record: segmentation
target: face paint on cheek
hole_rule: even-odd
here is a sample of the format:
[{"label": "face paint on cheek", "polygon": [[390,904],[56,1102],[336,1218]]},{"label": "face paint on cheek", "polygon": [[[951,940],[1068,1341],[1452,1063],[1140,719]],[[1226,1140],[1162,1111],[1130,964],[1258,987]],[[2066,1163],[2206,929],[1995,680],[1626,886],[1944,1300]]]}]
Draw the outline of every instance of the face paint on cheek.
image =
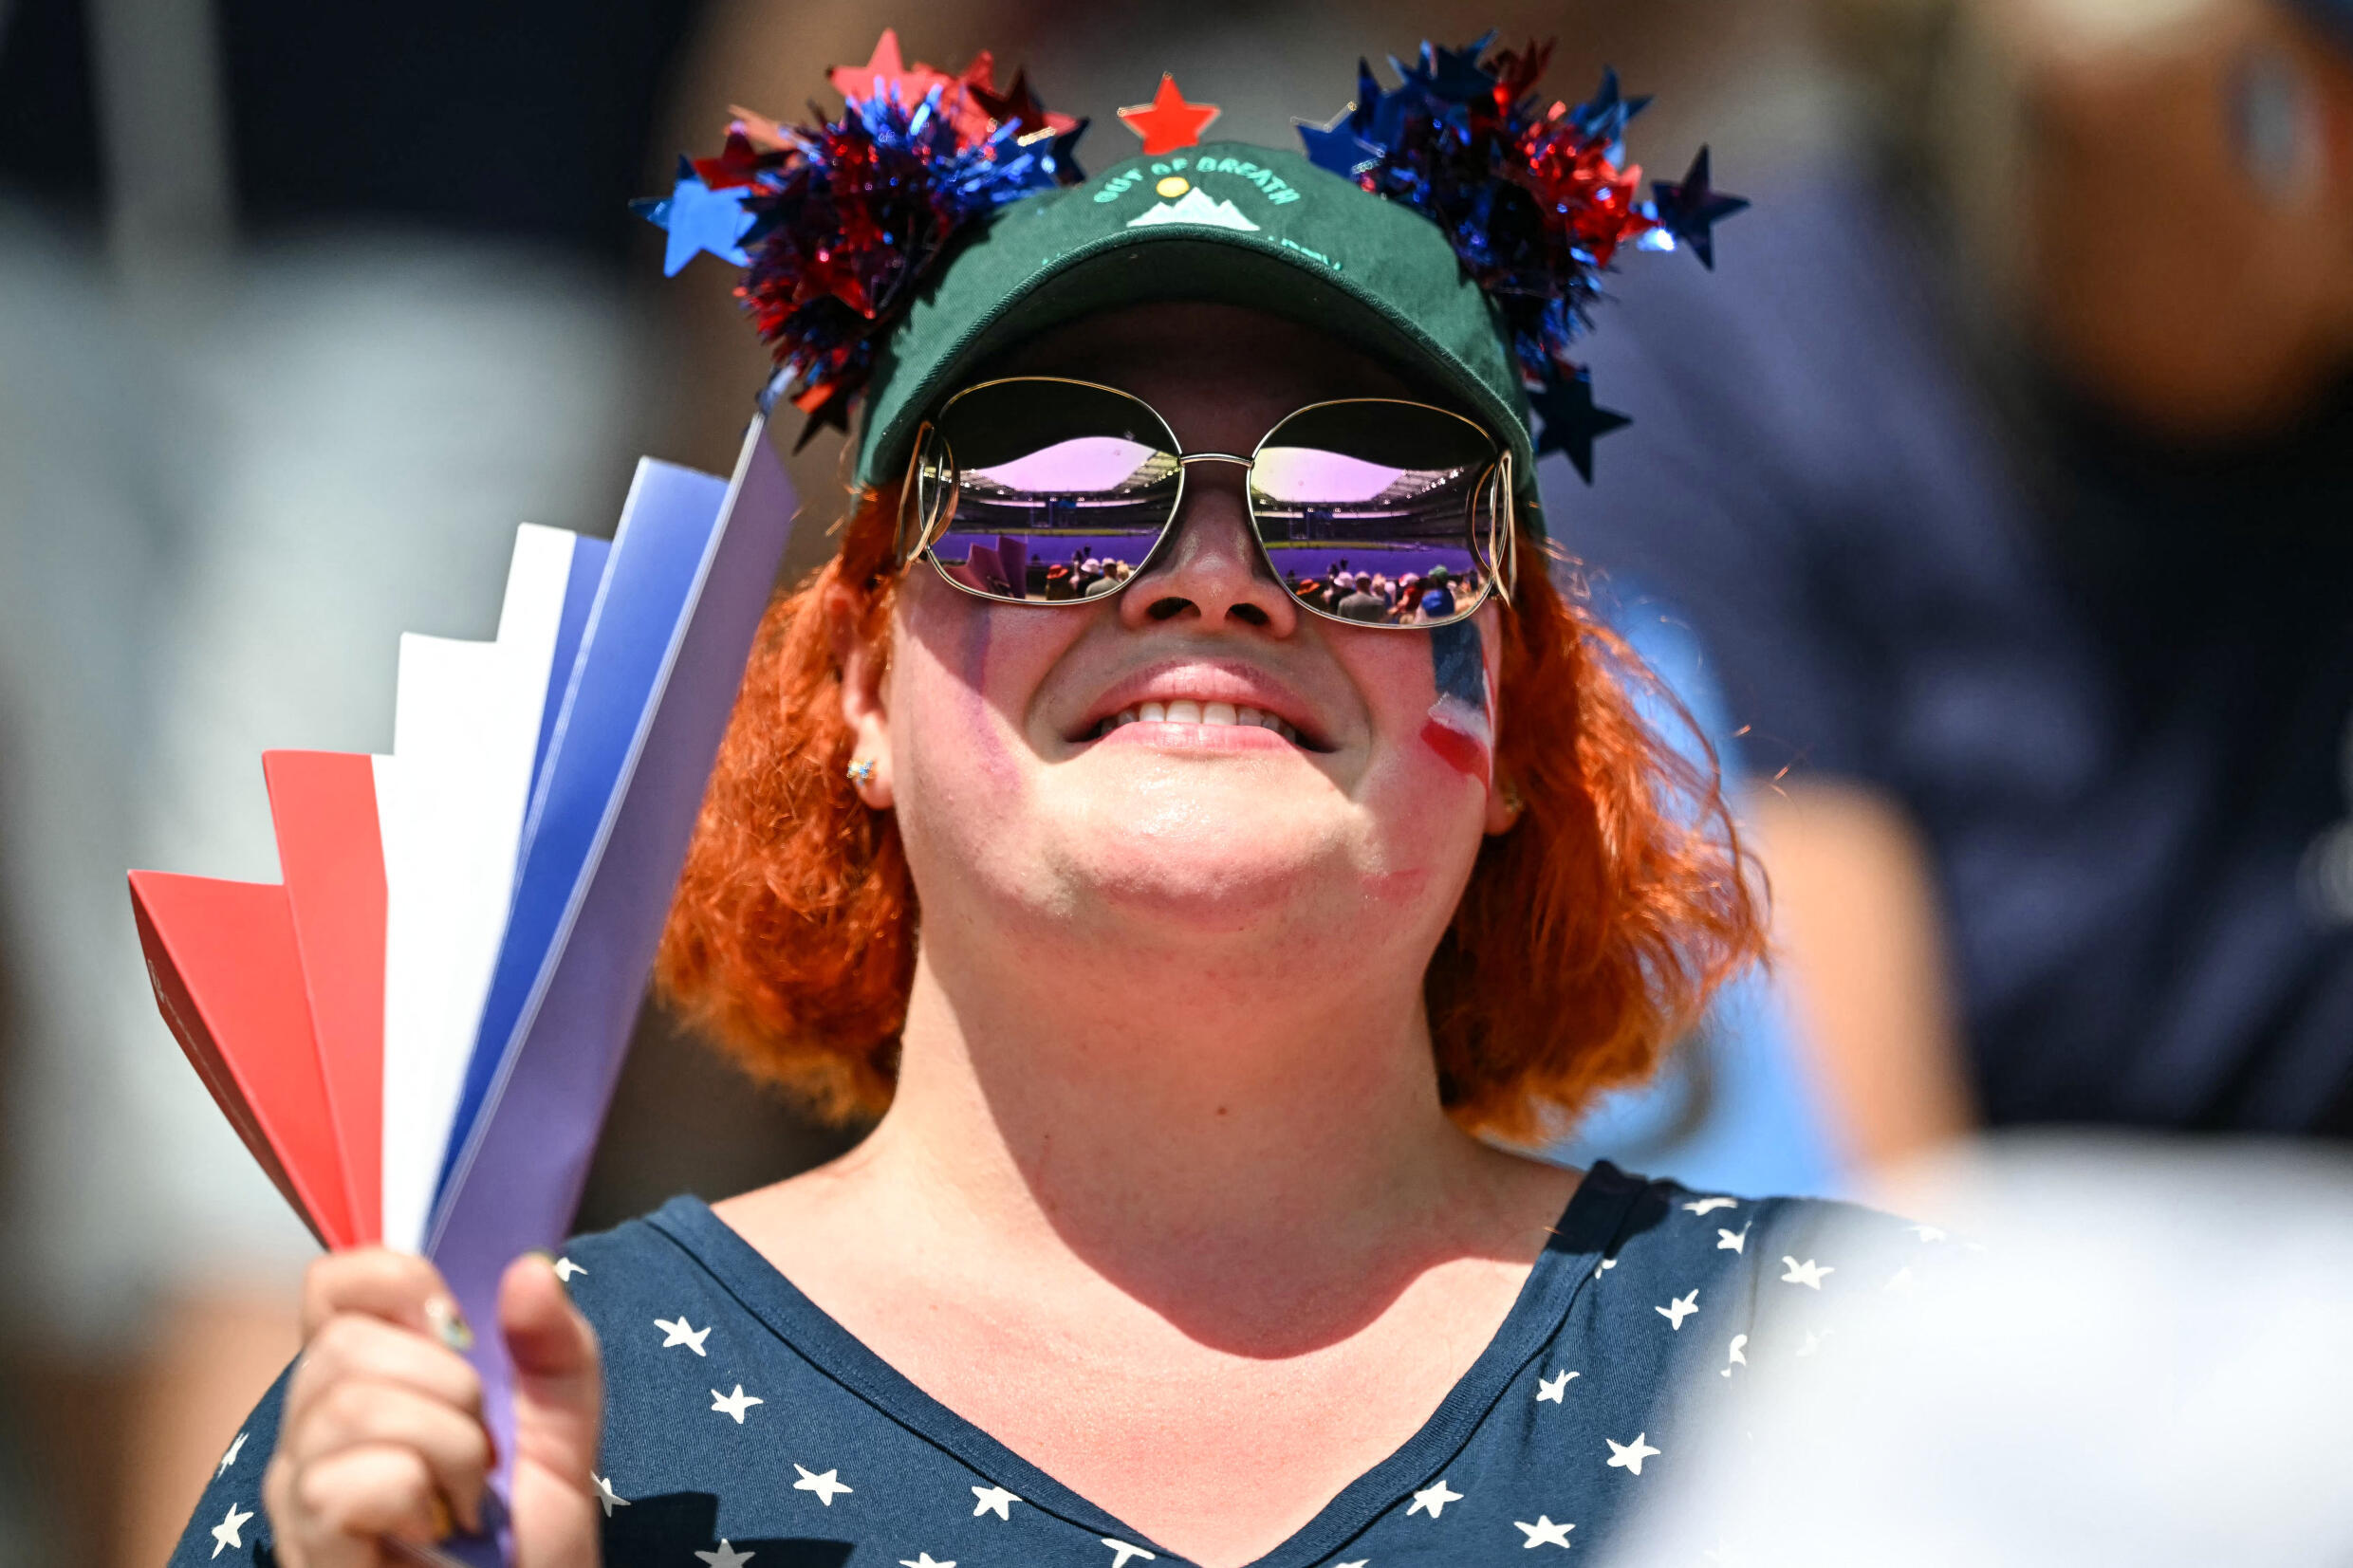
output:
[{"label": "face paint on cheek", "polygon": [[966,609],[967,620],[959,638],[959,674],[964,688],[959,700],[960,715],[985,774],[1001,783],[1009,781],[1013,771],[990,709],[987,694],[987,676],[996,615],[989,606],[974,604]]},{"label": "face paint on cheek", "polygon": [[1486,786],[1491,776],[1494,737],[1481,638],[1474,621],[1466,618],[1436,628],[1430,635],[1436,697],[1420,730],[1420,739],[1452,767]]},{"label": "face paint on cheek", "polygon": [[1399,870],[1366,874],[1361,879],[1365,895],[1374,902],[1385,905],[1404,904],[1420,897],[1430,881],[1431,874],[1426,867],[1412,867]]}]

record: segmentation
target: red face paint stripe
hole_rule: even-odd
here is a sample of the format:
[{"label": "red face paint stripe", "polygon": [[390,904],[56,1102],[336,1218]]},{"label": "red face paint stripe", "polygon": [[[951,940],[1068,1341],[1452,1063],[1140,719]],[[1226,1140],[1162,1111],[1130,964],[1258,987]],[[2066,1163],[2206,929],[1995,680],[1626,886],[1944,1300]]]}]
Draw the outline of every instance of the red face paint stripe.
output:
[{"label": "red face paint stripe", "polygon": [[1483,786],[1491,781],[1491,764],[1489,748],[1476,738],[1434,719],[1426,720],[1420,731],[1420,739],[1445,762],[1460,773],[1474,779]]}]

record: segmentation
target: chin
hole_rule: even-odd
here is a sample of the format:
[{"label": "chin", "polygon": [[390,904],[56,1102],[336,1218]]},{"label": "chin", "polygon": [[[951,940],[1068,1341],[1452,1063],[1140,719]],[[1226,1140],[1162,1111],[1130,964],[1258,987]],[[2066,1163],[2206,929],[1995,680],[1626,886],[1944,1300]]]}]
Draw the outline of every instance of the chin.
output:
[{"label": "chin", "polygon": [[1069,802],[1050,819],[1066,824],[1049,854],[1073,908],[1092,909],[1123,924],[1144,922],[1207,937],[1279,928],[1335,890],[1356,886],[1355,826],[1343,797],[1326,785],[1309,794],[1292,784],[1274,794],[1265,787],[1205,787],[1198,778],[1178,788],[1109,791],[1110,798]]}]

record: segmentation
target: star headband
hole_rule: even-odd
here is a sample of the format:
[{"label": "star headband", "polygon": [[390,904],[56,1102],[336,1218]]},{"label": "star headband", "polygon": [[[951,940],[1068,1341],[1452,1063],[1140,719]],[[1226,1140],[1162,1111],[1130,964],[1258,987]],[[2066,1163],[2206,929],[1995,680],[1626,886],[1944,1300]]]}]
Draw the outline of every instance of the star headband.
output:
[{"label": "star headband", "polygon": [[871,375],[876,348],[951,241],[1007,203],[1084,178],[1071,152],[1086,122],[1045,111],[1021,72],[1000,92],[987,51],[954,76],[922,64],[904,65],[895,30],[885,30],[866,65],[834,67],[827,78],[845,101],[839,120],[793,128],[736,107],[718,157],[680,160],[673,194],[632,207],[668,233],[664,272],[673,276],[703,249],[746,269],[736,292],[779,367],[765,400],[787,397],[809,417],[800,443],[825,426],[846,430],[850,409]]},{"label": "star headband", "polygon": [[[902,61],[897,34],[886,29],[867,64],[828,73],[845,106],[835,121],[791,128],[737,108],[718,157],[681,160],[673,194],[635,206],[669,235],[664,269],[673,275],[705,249],[745,269],[737,294],[778,364],[762,403],[787,398],[809,416],[800,441],[827,425],[843,430],[874,370],[876,352],[954,242],[1010,202],[1084,180],[1072,152],[1087,122],[1046,111],[1020,72],[1000,91],[987,52],[955,75]],[[1544,103],[1534,91],[1550,46],[1495,49],[1491,33],[1458,50],[1424,43],[1415,63],[1390,60],[1399,84],[1384,90],[1361,61],[1356,101],[1326,123],[1299,125],[1311,162],[1433,220],[1499,315],[1543,435],[1538,450],[1564,450],[1588,477],[1591,439],[1628,421],[1593,402],[1590,378],[1570,354],[1618,249],[1689,249],[1713,267],[1712,226],[1748,204],[1712,189],[1705,147],[1682,182],[1654,181],[1649,201],[1639,198],[1640,169],[1623,165],[1625,125],[1649,101],[1621,97],[1614,71],[1584,104]],[[1218,109],[1187,101],[1165,75],[1153,101],[1118,111],[1153,157],[1195,145]]]}]

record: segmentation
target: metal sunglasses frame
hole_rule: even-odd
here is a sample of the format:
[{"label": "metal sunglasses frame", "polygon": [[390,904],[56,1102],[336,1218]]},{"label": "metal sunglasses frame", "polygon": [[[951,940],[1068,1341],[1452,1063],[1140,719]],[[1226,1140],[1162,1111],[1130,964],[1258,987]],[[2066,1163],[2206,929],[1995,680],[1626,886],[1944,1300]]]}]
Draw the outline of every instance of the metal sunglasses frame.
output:
[{"label": "metal sunglasses frame", "polygon": [[[1296,594],[1273,563],[1259,526],[1255,492],[1246,481],[1244,490],[1253,546],[1271,578],[1292,601],[1315,616],[1349,626],[1399,632],[1425,631],[1469,618],[1492,596],[1510,607],[1516,582],[1518,535],[1510,448],[1472,419],[1436,405],[1401,398],[1337,398],[1307,404],[1280,417],[1259,439],[1249,456],[1215,452],[1185,452],[1164,416],[1140,397],[1106,384],[1062,377],[1010,377],[982,381],[957,391],[918,429],[899,497],[897,552],[902,566],[920,555],[952,588],[988,602],[1050,608],[1080,606],[1114,598],[1147,572],[1167,543],[1182,512],[1186,473],[1195,463],[1224,463],[1251,471],[1270,439],[1299,416],[1335,406],[1375,404],[1422,409],[1471,428],[1488,443],[1491,456],[1465,500],[1464,539],[1481,572],[1480,589],[1470,603],[1443,620],[1405,624],[1358,620],[1314,605]],[[939,421],[962,398],[991,388],[1022,384],[1063,384],[1113,395],[1138,406],[1153,418],[1178,465],[1177,484],[1158,531],[1131,576],[1104,593],[1068,600],[1015,600],[982,592],[954,578],[934,548],[953,519],[961,484]],[[917,513],[927,478],[944,500],[928,517]],[[1476,518],[1486,496],[1490,538],[1482,541]]]}]

